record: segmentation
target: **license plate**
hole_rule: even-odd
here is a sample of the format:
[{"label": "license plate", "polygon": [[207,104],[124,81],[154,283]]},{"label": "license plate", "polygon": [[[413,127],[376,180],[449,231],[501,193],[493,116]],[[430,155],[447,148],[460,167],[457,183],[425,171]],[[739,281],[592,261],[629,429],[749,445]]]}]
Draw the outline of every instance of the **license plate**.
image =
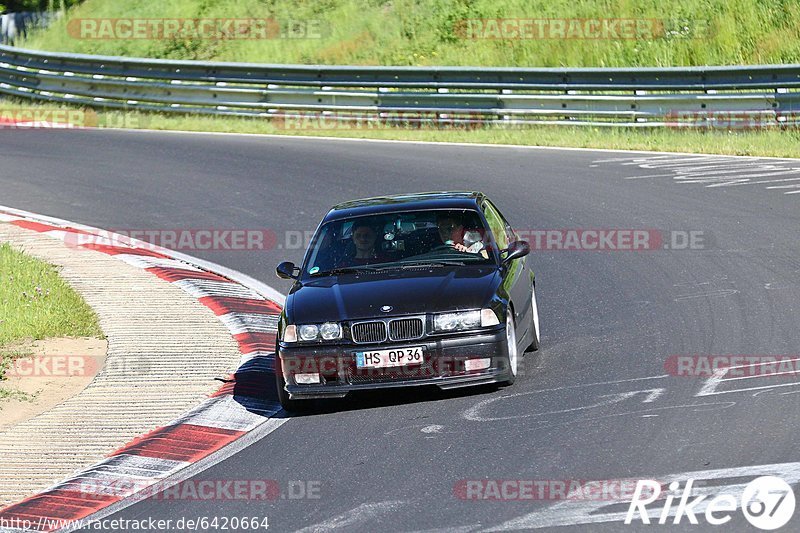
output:
[{"label": "license plate", "polygon": [[356,364],[357,368],[382,368],[421,364],[424,362],[423,351],[424,347],[419,346],[417,347],[400,348],[385,350],[381,350],[360,352],[356,352]]}]

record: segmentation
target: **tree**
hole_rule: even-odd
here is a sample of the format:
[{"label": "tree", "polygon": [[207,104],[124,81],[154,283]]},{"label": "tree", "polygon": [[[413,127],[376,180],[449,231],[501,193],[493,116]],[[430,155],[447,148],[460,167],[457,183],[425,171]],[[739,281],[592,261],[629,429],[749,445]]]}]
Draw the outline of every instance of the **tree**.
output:
[{"label": "tree", "polygon": [[0,6],[0,11],[12,12],[33,11],[53,10],[70,7],[79,3],[82,0],[5,0]]}]

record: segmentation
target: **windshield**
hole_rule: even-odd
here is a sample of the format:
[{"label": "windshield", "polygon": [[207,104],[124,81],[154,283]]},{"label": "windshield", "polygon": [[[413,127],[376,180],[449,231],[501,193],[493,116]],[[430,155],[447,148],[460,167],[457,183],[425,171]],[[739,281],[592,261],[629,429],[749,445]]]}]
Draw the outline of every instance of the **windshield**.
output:
[{"label": "windshield", "polygon": [[426,210],[355,217],[328,222],[320,227],[312,242],[303,267],[303,277],[310,277],[361,270],[398,268],[420,264],[436,266],[443,265],[489,264],[496,263],[495,249],[490,231],[484,224],[478,212],[473,210]]}]

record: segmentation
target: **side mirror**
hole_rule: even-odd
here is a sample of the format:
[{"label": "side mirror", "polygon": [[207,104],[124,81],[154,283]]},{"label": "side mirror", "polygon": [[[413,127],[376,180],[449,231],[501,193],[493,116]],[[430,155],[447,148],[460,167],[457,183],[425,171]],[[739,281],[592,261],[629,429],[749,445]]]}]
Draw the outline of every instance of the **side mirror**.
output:
[{"label": "side mirror", "polygon": [[510,243],[508,248],[502,252],[507,253],[502,260],[504,265],[511,262],[511,261],[525,256],[530,253],[530,247],[528,242],[520,240]]},{"label": "side mirror", "polygon": [[299,269],[291,262],[286,261],[279,264],[276,268],[276,273],[279,278],[286,279],[295,279],[295,280],[299,278]]}]

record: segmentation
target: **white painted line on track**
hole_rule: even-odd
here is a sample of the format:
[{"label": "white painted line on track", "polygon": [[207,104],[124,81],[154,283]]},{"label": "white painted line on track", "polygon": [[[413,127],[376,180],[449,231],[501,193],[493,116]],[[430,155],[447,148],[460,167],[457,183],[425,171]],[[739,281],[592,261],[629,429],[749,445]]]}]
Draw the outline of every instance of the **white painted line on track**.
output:
[{"label": "white painted line on track", "polygon": [[109,459],[119,459],[111,463],[107,460],[97,464],[91,468],[52,487],[47,490],[71,490],[85,494],[87,499],[104,494],[114,495],[122,497],[129,497],[136,491],[150,487],[191,464],[186,462],[155,458],[129,455],[120,455]]},{"label": "white painted line on track", "polygon": [[446,147],[493,148],[533,150],[590,152],[632,154],[656,154],[662,157],[667,157],[676,155],[700,157],[720,157],[744,159],[761,159],[783,161],[798,161],[800,158],[793,158],[765,156],[746,156],[722,154],[708,154],[685,152],[672,152],[574,147],[542,146],[506,144],[432,141],[380,139],[368,139],[362,138],[272,134],[223,132],[202,132],[182,130],[162,130],[121,128],[117,129],[99,128],[84,128],[83,131],[94,131],[132,133],[151,133],[186,135],[213,136],[228,136],[287,140],[355,142],[442,146]]},{"label": "white painted line on track", "polygon": [[[666,173],[642,174],[624,176],[624,180],[659,179],[672,179],[672,183],[685,184],[700,184],[708,188],[717,188],[750,185],[767,185],[766,189],[777,188],[768,184],[800,180],[800,178],[777,177],[800,174],[800,167],[796,166],[797,160],[779,160],[767,158],[742,158],[709,156],[683,157],[671,157],[667,155],[659,156],[604,159],[593,160],[593,165],[604,163],[614,163],[624,166],[636,166],[642,169],[667,171]],[[783,194],[794,194],[798,192],[794,190]],[[795,184],[788,187],[795,189]]]},{"label": "white painted line on track", "polygon": [[249,332],[267,332],[276,333],[278,324],[279,315],[275,314],[255,314],[233,313],[217,316],[233,335]]},{"label": "white painted line on track", "polygon": [[[800,381],[785,383],[781,383],[751,387],[729,389],[725,390],[718,390],[723,384],[731,382],[738,382],[743,380],[764,379],[786,375],[797,375],[795,371],[779,372],[759,375],[741,376],[725,378],[731,371],[744,368],[754,368],[760,366],[772,365],[775,362],[762,362],[729,367],[720,368],[714,371],[713,375],[706,380],[695,397],[704,397],[725,394],[758,391],[763,391],[771,389],[789,387],[795,387],[800,386]],[[800,361],[800,358],[796,359],[787,359],[786,363],[796,362]]]},{"label": "white painted line on track", "polygon": [[247,299],[264,300],[264,297],[248,287],[228,282],[223,282],[207,280],[191,279],[185,279],[172,283],[191,295],[197,298],[207,297],[211,296],[216,297],[233,297],[243,299]]},{"label": "white painted line on track", "polygon": [[147,477],[151,477],[153,473],[163,475],[189,465],[188,462],[160,458],[156,458],[138,455],[124,454],[120,454],[107,458],[86,471],[87,472],[102,470],[112,472],[130,472],[134,475],[142,475]]},{"label": "white painted line on track", "polygon": [[[363,527],[365,522],[378,519],[381,516],[392,511],[396,508],[408,504],[404,501],[385,501],[373,503],[363,503],[355,508],[320,523],[296,531],[296,533],[315,533],[339,530],[352,531],[355,526],[360,525],[359,529],[370,530],[370,528]],[[376,528],[372,529],[373,531],[379,529],[376,523]]]},{"label": "white painted line on track", "polygon": [[[539,528],[618,522],[621,530],[626,527],[623,523],[627,513],[627,501],[586,501],[578,495],[570,500],[571,493],[565,499],[542,510],[536,511],[505,522],[495,527],[482,530],[488,532],[539,529]],[[646,475],[637,479],[654,479],[665,486],[675,481],[683,483],[690,479],[713,482],[710,484],[696,484],[693,488],[692,496],[725,494],[740,495],[746,485],[740,478],[757,477],[771,475],[780,477],[792,486],[800,483],[800,462],[796,462],[696,471],[692,471],[656,476]],[[710,498],[697,504],[693,511],[698,515],[704,513]],[[651,520],[658,520],[662,509],[647,509]],[[678,506],[672,504],[667,516],[675,517]],[[620,504],[625,504],[626,511],[616,511]],[[607,512],[603,512],[603,508],[610,508]],[[626,473],[625,477],[631,479],[630,475]]]},{"label": "white painted line on track", "polygon": [[[708,186],[709,188],[725,186],[737,186],[741,185],[764,184],[781,182],[796,181],[800,181],[800,177],[796,178],[788,178],[773,180],[768,180],[752,181],[744,180],[738,183],[714,184]],[[767,189],[789,187],[796,187],[796,185],[789,185],[780,187],[776,186],[772,186],[766,187]]]},{"label": "white painted line on track", "polygon": [[680,302],[700,298],[709,298],[724,297],[739,293],[739,291],[735,289],[720,289],[716,290],[700,293],[675,297],[674,300],[676,302]]},{"label": "white painted line on track", "polygon": [[197,272],[201,272],[200,268],[180,260],[159,258],[133,254],[126,254],[116,254],[115,258],[123,261],[133,266],[145,269],[150,268],[173,268]]},{"label": "white painted line on track", "polygon": [[469,533],[480,529],[480,525],[468,525],[466,526],[451,526],[440,528],[429,529],[421,530],[415,530],[408,533]]},{"label": "white painted line on track", "polygon": [[480,413],[490,405],[505,400],[549,392],[597,386],[603,386],[647,380],[662,379],[670,376],[667,374],[655,376],[584,384],[547,389],[540,389],[490,398],[480,401],[463,412],[461,416],[467,420],[478,422],[485,422],[536,417],[558,414],[564,414],[581,411],[612,405],[631,398],[637,395],[646,395],[642,403],[651,403],[663,394],[664,388],[655,388],[602,395],[597,397],[600,401],[591,404],[567,409],[536,413],[526,413],[518,415],[499,417],[485,417]]},{"label": "white painted line on track", "polygon": [[210,398],[174,421],[171,425],[186,424],[229,430],[248,432],[259,426],[264,420],[265,416],[272,416],[281,410],[280,404],[268,404],[260,400],[260,413],[254,413],[244,405],[242,400],[231,394]]}]

